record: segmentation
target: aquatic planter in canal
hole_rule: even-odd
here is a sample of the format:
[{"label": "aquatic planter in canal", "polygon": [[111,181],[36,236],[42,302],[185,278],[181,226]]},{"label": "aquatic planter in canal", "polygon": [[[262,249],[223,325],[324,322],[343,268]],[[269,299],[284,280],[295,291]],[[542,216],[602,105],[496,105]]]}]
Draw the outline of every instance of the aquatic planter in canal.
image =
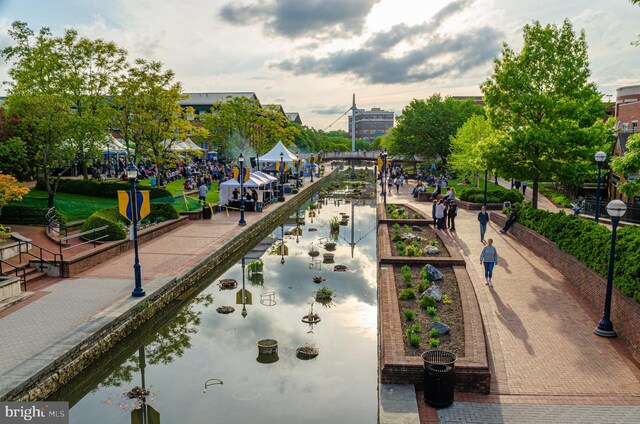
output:
[{"label": "aquatic planter in canal", "polygon": [[256,359],[258,362],[267,364],[276,362],[279,360],[278,353],[278,341],[271,339],[264,339],[257,342],[258,350],[259,353]]}]

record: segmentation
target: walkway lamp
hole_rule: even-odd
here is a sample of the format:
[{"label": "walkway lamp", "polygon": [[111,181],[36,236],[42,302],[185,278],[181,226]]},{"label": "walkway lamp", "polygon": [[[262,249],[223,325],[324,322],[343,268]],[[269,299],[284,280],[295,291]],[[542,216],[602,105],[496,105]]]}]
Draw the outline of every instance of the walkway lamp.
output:
[{"label": "walkway lamp", "polygon": [[310,178],[311,176],[310,182],[313,183],[314,181],[313,176],[314,178],[314,159],[313,155],[310,155],[309,159],[310,163],[309,171],[310,173]]},{"label": "walkway lamp", "polygon": [[608,203],[606,208],[611,220],[612,227],[610,247],[610,251],[604,307],[603,316],[598,325],[594,331],[595,334],[604,337],[615,337],[616,333],[613,329],[613,324],[610,319],[611,302],[614,266],[614,261],[616,234],[616,229],[621,218],[626,212],[627,207],[625,203],[620,200],[613,200]]},{"label": "walkway lamp", "polygon": [[382,186],[383,203],[386,205],[387,201],[386,197],[386,193],[387,181],[386,183],[387,175],[387,149],[385,148],[382,152],[381,154],[383,163]]},{"label": "walkway lamp", "polygon": [[282,151],[280,154],[280,160],[281,158],[280,165],[280,195],[278,199],[279,202],[283,202],[285,200],[284,193],[284,160],[283,162],[284,157],[284,153]]},{"label": "walkway lamp", "polygon": [[299,189],[300,187],[300,159],[297,159],[296,162],[296,189]]},{"label": "walkway lamp", "polygon": [[246,224],[245,217],[244,212],[245,214],[245,196],[243,188],[244,178],[244,157],[242,153],[239,156],[238,161],[240,165],[240,171],[239,175],[240,183],[240,212],[241,212],[240,216],[239,225],[244,227]]},{"label": "walkway lamp", "polygon": [[598,174],[596,192],[596,198],[595,213],[594,212],[595,219],[596,224],[599,222],[600,206],[600,197],[601,175],[601,170],[604,163],[607,157],[605,152],[600,151],[595,154],[595,159],[597,163],[598,169]]},{"label": "walkway lamp", "polygon": [[134,245],[134,265],[135,287],[132,293],[132,297],[142,297],[146,295],[145,291],[142,288],[141,272],[139,260],[137,228],[138,222],[137,193],[135,188],[138,171],[134,164],[130,163],[127,168],[127,175],[131,186],[130,197],[132,221],[132,230]]}]

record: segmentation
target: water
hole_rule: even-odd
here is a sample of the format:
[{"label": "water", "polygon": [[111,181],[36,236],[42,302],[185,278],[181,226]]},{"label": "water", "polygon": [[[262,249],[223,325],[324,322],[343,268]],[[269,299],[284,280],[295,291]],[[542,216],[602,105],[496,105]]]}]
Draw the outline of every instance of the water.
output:
[{"label": "water", "polygon": [[[121,395],[136,386],[144,386],[152,392],[146,399],[155,412],[148,412],[150,424],[160,416],[163,423],[375,423],[377,419],[377,336],[375,205],[335,205],[331,198],[312,221],[307,212],[301,236],[284,236],[289,255],[283,257],[278,249],[282,233],[297,227],[291,217],[268,238],[247,254],[246,265],[264,250],[264,285],[253,285],[247,278],[246,289],[252,294],[252,305],[246,305],[246,317],[242,317],[242,305],[236,305],[237,292],[242,288],[242,262],[235,264],[194,299],[178,311],[174,318],[157,332],[140,337],[141,345],[136,345],[126,353],[127,360],[108,365],[109,357],[95,365],[96,369],[107,367],[107,377],[82,377],[60,395],[75,404],[70,413],[70,423],[114,423],[145,422],[135,416],[134,402]],[[349,226],[341,226],[334,264],[346,264],[349,272],[333,272],[333,264],[322,264],[322,270],[310,269],[310,243],[329,237],[329,220],[341,212],[350,215]],[[313,310],[320,315],[321,322],[313,326],[301,322],[301,318],[309,312],[309,298],[322,284],[335,290],[333,304],[328,307],[316,303]],[[279,344],[279,361],[267,364],[258,362],[257,340],[276,339]],[[319,349],[319,356],[309,361],[296,358],[295,349],[310,343]],[[240,284],[235,290],[218,291],[217,281],[223,278],[235,278]],[[260,294],[275,292],[275,306],[261,305]],[[235,312],[228,315],[217,314],[216,308],[223,305],[235,306]],[[219,378],[224,384],[210,386],[203,392],[205,381]],[[321,284],[312,283],[316,274],[327,279]],[[141,359],[145,363],[143,376],[140,367]],[[325,250],[319,246],[320,261]]]}]

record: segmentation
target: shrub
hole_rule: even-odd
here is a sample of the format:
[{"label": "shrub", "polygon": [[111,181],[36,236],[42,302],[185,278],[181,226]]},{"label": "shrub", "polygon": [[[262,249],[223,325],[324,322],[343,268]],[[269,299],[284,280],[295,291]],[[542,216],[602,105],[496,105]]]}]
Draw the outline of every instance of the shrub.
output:
[{"label": "shrub", "polygon": [[[401,232],[400,231],[400,227],[399,223],[395,223],[393,226],[394,231],[397,233]],[[388,208],[387,208],[388,210],[390,209]]]},{"label": "shrub", "polygon": [[439,336],[438,330],[434,328],[430,330],[429,331],[429,336],[432,338],[438,338]]},{"label": "shrub", "polygon": [[93,213],[84,223],[81,228],[81,232],[89,231],[93,229],[105,226],[109,226],[106,231],[107,235],[107,238],[102,240],[114,241],[115,240],[123,240],[128,236],[125,228],[128,224],[128,220],[120,215],[117,207],[107,208]]},{"label": "shrub", "polygon": [[[26,225],[43,225],[47,224],[45,216],[49,209],[46,207],[30,206],[16,205],[7,205],[2,208],[0,216],[0,222],[7,224]],[[58,222],[67,223],[66,216],[57,210],[55,211]]]},{"label": "shrub", "polygon": [[436,299],[430,296],[425,296],[419,301],[421,308],[425,309],[425,310],[430,307],[435,307],[436,303]]},{"label": "shrub", "polygon": [[408,331],[417,333],[421,333],[422,331],[422,327],[420,323],[416,323],[414,324],[408,328]]},{"label": "shrub", "polygon": [[[489,184],[487,187],[487,203],[501,203],[509,200],[512,203],[520,203],[524,198],[521,192],[515,189],[507,189],[501,186],[497,186],[494,184]],[[469,187],[467,188],[459,189],[460,193],[460,199],[474,203],[482,203],[484,199],[484,188]]]},{"label": "shrub", "polygon": [[[583,220],[574,215],[567,215],[562,211],[556,214],[541,210],[524,207],[519,210],[518,217],[518,222],[535,231],[552,241],[563,251],[572,255],[587,266],[606,278],[607,273],[611,233],[609,229],[594,222]],[[630,227],[620,228],[617,233],[615,266],[613,282],[615,286],[619,288],[623,294],[640,302],[640,227]]]},{"label": "shrub", "polygon": [[443,294],[442,297],[442,303],[445,304],[451,304],[452,302],[448,295],[447,294]]},{"label": "shrub", "polygon": [[403,300],[408,300],[415,299],[416,295],[415,291],[411,288],[405,288],[407,289],[403,289],[400,293],[399,298]]},{"label": "shrub", "polygon": [[411,246],[406,248],[406,256],[412,257],[420,255],[419,254],[419,248],[418,248],[414,246]]},{"label": "shrub", "polygon": [[437,312],[435,307],[430,306],[426,308],[426,312],[430,315],[433,316],[435,316],[436,312]]},{"label": "shrub", "polygon": [[414,333],[409,333],[408,336],[409,344],[413,347],[419,347],[421,343],[421,338],[418,334]]},{"label": "shrub", "polygon": [[402,236],[400,234],[396,233],[393,238],[392,240],[395,242],[399,242],[402,241]]},{"label": "shrub", "polygon": [[413,310],[409,309],[404,309],[403,312],[404,315],[406,320],[411,321],[415,320],[416,314]]},{"label": "shrub", "polygon": [[[94,180],[61,179],[57,191],[65,193],[108,198],[117,198],[117,190],[130,190],[130,184],[123,182],[98,182]],[[145,187],[142,189],[150,191],[150,199],[169,198],[173,198],[172,194],[166,189],[155,187]],[[36,189],[43,190],[47,190],[43,180],[39,180],[36,185]]]},{"label": "shrub", "polygon": [[440,342],[441,341],[437,338],[430,338],[429,341],[429,345],[432,347],[437,348],[439,346]]},{"label": "shrub", "polygon": [[405,223],[404,228],[405,233],[411,233],[411,228],[407,225]]},{"label": "shrub", "polygon": [[434,322],[441,322],[441,318],[440,317],[434,316],[433,319]]},{"label": "shrub", "polygon": [[430,284],[429,282],[422,281],[422,282],[418,284],[417,288],[417,292],[422,293],[429,288]]},{"label": "shrub", "polygon": [[151,203],[150,208],[150,213],[148,219],[153,222],[157,222],[160,221],[159,218],[164,218],[164,220],[175,219],[179,218],[181,216],[179,214],[172,204],[168,203]]}]

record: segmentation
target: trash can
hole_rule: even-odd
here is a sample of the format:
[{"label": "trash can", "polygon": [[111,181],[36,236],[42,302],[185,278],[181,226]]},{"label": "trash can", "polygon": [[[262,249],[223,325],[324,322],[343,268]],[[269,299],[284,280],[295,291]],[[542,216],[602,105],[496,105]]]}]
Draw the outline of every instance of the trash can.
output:
[{"label": "trash can", "polygon": [[424,394],[425,402],[429,405],[436,408],[442,408],[450,406],[454,400],[454,388],[456,380],[455,371],[455,363],[458,357],[453,353],[440,350],[433,350],[425,352],[421,355],[424,362]]},{"label": "trash can", "polygon": [[202,218],[205,219],[211,219],[212,217],[212,212],[208,205],[204,205],[203,207],[202,214]]}]

